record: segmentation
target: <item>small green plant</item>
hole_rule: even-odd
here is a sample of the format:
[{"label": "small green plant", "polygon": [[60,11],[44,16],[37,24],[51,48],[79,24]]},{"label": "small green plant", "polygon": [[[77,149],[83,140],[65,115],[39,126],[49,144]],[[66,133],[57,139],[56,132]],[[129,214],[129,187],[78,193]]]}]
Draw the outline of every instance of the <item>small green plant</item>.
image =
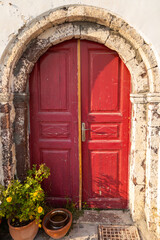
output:
[{"label": "small green plant", "polygon": [[88,210],[89,208],[88,204],[86,203],[88,202],[82,202],[82,209],[84,210]]},{"label": "small green plant", "polygon": [[77,203],[74,202],[69,200],[67,197],[66,199],[67,203],[66,201],[66,207],[65,205],[66,209],[68,209],[72,214],[73,216],[74,214],[78,209],[77,206]]},{"label": "small green plant", "polygon": [[10,184],[9,184],[7,188],[2,190],[1,193],[0,214],[0,218],[5,217],[12,220],[11,224],[14,226],[22,226],[29,222],[29,221],[36,220],[37,224],[41,227],[41,217],[44,213],[44,203],[45,195],[44,191],[41,186],[42,181],[50,175],[50,171],[48,167],[44,164],[41,164],[38,170],[36,169],[36,165],[33,165],[33,169],[29,170],[26,178],[23,183],[18,180],[12,180]]},{"label": "small green plant", "polygon": [[0,185],[0,204],[1,204],[3,197],[4,186],[1,184]]},{"label": "small green plant", "polygon": [[73,216],[73,220],[76,221],[80,218],[79,217],[83,215],[84,211],[84,210],[88,209],[88,205],[87,202],[82,202],[82,210],[79,210],[78,207],[78,202],[74,203],[76,202],[70,201],[67,197],[66,199],[67,203],[66,204],[66,209],[67,209],[71,212]]}]

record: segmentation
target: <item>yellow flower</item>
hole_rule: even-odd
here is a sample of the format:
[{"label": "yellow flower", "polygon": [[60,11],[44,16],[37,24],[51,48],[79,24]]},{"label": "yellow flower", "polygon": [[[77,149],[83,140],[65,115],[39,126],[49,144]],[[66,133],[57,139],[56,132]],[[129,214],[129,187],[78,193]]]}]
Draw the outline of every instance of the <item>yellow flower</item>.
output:
[{"label": "yellow flower", "polygon": [[12,197],[7,197],[6,201],[7,199],[7,202],[11,203],[10,202],[12,201]]},{"label": "yellow flower", "polygon": [[38,224],[38,227],[41,228],[43,226],[40,224]]},{"label": "yellow flower", "polygon": [[43,209],[40,205],[40,207],[38,207],[38,213],[40,213],[44,210]]},{"label": "yellow flower", "polygon": [[33,193],[33,196],[36,197],[38,193],[37,191]]},{"label": "yellow flower", "polygon": [[32,214],[29,218],[31,221],[33,218]]}]

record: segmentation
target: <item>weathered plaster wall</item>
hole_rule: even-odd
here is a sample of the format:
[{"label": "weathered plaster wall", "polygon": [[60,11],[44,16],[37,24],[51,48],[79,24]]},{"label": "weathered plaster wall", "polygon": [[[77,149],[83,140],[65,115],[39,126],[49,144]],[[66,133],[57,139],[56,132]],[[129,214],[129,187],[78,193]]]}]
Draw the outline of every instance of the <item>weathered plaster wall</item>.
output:
[{"label": "weathered plaster wall", "polygon": [[25,24],[38,16],[46,11],[53,9],[57,7],[66,5],[71,4],[82,4],[100,7],[108,10],[121,17],[132,26],[143,36],[147,43],[152,45],[158,54],[160,55],[160,43],[159,39],[160,35],[160,27],[159,29],[160,15],[159,13],[160,9],[160,0],[136,0],[132,1],[128,0],[99,0],[95,1],[91,0],[45,0],[10,0],[0,0],[0,27],[1,31],[0,38],[0,57],[3,53],[5,48],[10,40],[18,33],[19,29],[24,28]]}]

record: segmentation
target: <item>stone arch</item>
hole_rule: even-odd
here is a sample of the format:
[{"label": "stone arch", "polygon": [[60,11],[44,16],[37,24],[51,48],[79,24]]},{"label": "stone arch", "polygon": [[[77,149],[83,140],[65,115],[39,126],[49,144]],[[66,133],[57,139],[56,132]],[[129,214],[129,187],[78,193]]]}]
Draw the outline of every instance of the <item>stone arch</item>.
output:
[{"label": "stone arch", "polygon": [[67,40],[74,38],[86,39],[98,42],[105,45],[119,53],[119,54],[122,59],[126,64],[129,69],[132,76],[132,92],[134,93],[147,92],[149,89],[148,79],[146,67],[140,55],[137,51],[125,38],[120,36],[115,32],[111,31],[108,27],[95,23],[86,21],[84,22],[78,21],[80,22],[65,23],[52,27],[48,29],[32,40],[14,68],[13,73],[12,83],[11,84],[14,92],[25,92],[23,85],[26,81],[27,77],[31,70],[34,64],[41,55],[51,46],[61,42]]},{"label": "stone arch", "polygon": [[[49,47],[66,40],[73,38],[79,38],[98,42],[118,52],[118,53],[130,71],[132,82],[132,91],[131,95],[132,107],[132,124],[130,166],[130,207],[132,215],[135,220],[141,219],[144,215],[144,208],[145,210],[149,228],[155,230],[155,220],[151,211],[152,207],[157,207],[157,198],[158,182],[154,180],[156,175],[158,180],[158,144],[159,140],[158,131],[160,107],[160,77],[158,69],[158,65],[153,51],[140,35],[136,31],[120,18],[102,9],[94,7],[77,5],[79,6],[69,6],[57,9],[46,13],[26,26],[8,46],[2,59],[1,70],[1,78],[2,82],[0,90],[0,101],[1,119],[3,130],[1,131],[2,137],[2,147],[4,178],[5,184],[12,177],[15,172],[15,167],[17,162],[16,172],[20,178],[24,174],[29,162],[28,137],[28,96],[27,83],[28,77],[35,63],[38,59]],[[151,174],[146,178],[148,172]]]},{"label": "stone arch", "polygon": [[[30,23],[23,29],[20,32],[10,44],[6,48],[5,53],[2,59],[2,65],[1,70],[3,73],[1,76],[3,89],[2,92],[8,92],[8,88],[12,92],[12,84],[11,82],[13,69],[15,67],[18,60],[22,55],[25,50],[28,46],[30,42],[46,30],[55,26],[55,27],[66,22],[70,23],[77,22],[89,22],[98,24],[110,32],[106,45],[111,48],[115,48],[126,64],[130,71],[133,77],[137,77],[143,82],[141,78],[144,78],[144,76],[149,75],[149,86],[150,92],[159,92],[159,75],[157,69],[158,64],[157,63],[154,53],[151,48],[138,33],[123,20],[101,8],[86,6],[67,6],[48,12],[36,19]],[[99,41],[103,42],[107,39],[101,39],[105,38],[104,34],[99,36]],[[87,38],[95,39],[91,32],[92,28],[91,26],[90,33]],[[147,92],[147,88],[146,83],[143,90],[138,90],[141,92]],[[80,36],[80,32],[72,32],[72,36],[76,37],[76,33]],[[133,70],[138,65],[139,71],[136,69],[138,71]],[[6,87],[10,84],[10,88]],[[135,76],[135,71],[138,74]],[[154,71],[150,71],[153,69],[154,67]],[[135,82],[136,85],[136,79]]]}]

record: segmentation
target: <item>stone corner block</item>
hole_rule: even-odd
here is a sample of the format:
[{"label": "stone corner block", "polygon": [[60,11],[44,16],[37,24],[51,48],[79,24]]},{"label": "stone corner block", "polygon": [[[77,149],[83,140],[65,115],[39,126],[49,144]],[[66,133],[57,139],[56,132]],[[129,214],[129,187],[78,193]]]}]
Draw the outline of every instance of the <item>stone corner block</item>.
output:
[{"label": "stone corner block", "polygon": [[143,45],[144,44],[144,40],[143,39],[136,31],[133,27],[131,27],[126,23],[122,23],[122,26],[120,26],[119,31],[120,34],[129,41],[131,42],[132,45],[133,43],[134,48],[137,49]]},{"label": "stone corner block", "polygon": [[157,61],[154,53],[150,46],[147,44],[145,44],[141,46],[138,50],[138,51],[142,57],[144,62],[145,62],[146,68],[149,69],[157,66]]}]

